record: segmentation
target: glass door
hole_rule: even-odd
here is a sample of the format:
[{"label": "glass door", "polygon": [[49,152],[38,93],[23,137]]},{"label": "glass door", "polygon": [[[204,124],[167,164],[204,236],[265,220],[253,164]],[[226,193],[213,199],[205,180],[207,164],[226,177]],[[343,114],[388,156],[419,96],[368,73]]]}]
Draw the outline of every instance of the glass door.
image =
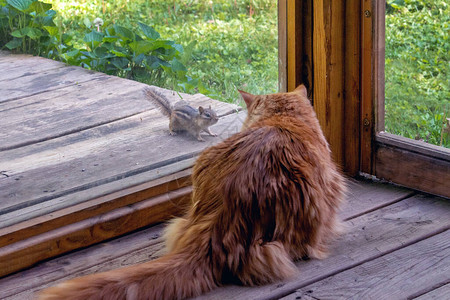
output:
[{"label": "glass door", "polygon": [[432,193],[450,197],[450,102],[449,61],[450,45],[448,37],[450,14],[449,5],[443,1],[429,0],[390,0],[386,1],[362,1],[362,104],[361,167],[362,171],[405,186]]}]

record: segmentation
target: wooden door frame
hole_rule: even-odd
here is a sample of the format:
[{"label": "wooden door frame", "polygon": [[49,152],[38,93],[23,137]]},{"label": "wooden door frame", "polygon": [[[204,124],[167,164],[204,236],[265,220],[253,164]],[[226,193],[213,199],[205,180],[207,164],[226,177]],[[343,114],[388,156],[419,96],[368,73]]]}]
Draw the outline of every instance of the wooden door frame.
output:
[{"label": "wooden door frame", "polygon": [[383,132],[384,128],[384,55],[385,1],[369,0],[349,0],[343,1],[321,0],[279,0],[279,63],[280,91],[293,90],[300,82],[306,85],[325,135],[330,144],[334,159],[348,176],[356,176],[363,173],[415,189],[444,196],[450,197],[450,150],[397,136]]},{"label": "wooden door frame", "polygon": [[307,88],[323,130],[330,144],[334,159],[342,168],[345,173],[351,176],[357,175],[360,170],[360,143],[361,139],[360,106],[360,58],[361,54],[360,39],[360,0],[339,1],[321,0],[279,0],[279,63],[280,91],[293,90],[298,84],[303,83]]},{"label": "wooden door frame", "polygon": [[361,171],[368,174],[372,174],[379,178],[415,189],[443,196],[450,197],[450,149],[445,148],[391,134],[384,132],[384,116],[385,86],[384,68],[385,46],[385,1],[367,0],[362,0],[363,19],[362,26],[362,38],[361,105],[364,127],[361,146]]}]

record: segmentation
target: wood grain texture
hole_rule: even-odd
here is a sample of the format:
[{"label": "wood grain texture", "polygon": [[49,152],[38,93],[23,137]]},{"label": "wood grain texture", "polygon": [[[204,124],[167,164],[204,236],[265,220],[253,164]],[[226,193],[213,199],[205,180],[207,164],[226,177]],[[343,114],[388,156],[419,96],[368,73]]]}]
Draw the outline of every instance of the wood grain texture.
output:
[{"label": "wood grain texture", "polygon": [[190,198],[191,187],[186,187],[153,198],[110,211],[102,215],[97,215],[91,218],[53,230],[31,238],[0,248],[0,277],[17,271],[32,265],[39,261],[65,253],[75,249],[85,247],[140,228],[167,220],[181,213],[185,208]]},{"label": "wood grain texture", "polygon": [[314,17],[313,44],[314,78],[314,89],[313,98],[315,110],[325,136],[330,144],[334,160],[342,167],[344,163],[344,68],[344,17],[345,3],[341,1],[315,0],[313,4]]},{"label": "wood grain texture", "polygon": [[[42,263],[38,266],[7,277],[0,280],[0,299],[33,299],[34,292],[43,288],[54,284],[63,280],[80,276],[109,270],[133,264],[144,262],[162,255],[163,244],[161,236],[165,224],[155,225],[155,226],[138,231],[110,241],[104,242],[98,244]],[[16,284],[21,281],[20,287]]]},{"label": "wood grain texture", "polygon": [[[0,228],[0,248],[34,236],[98,215],[103,214],[109,211],[135,203],[191,185],[190,177],[191,173],[191,168],[183,171],[177,172],[171,174],[145,183],[122,189],[118,191],[86,201],[55,211],[50,214],[44,214],[4,228]],[[21,211],[16,212],[21,214]]]},{"label": "wood grain texture", "polygon": [[373,15],[372,0],[363,0],[361,7],[361,62],[361,117],[360,121],[361,131],[361,164],[360,169],[361,171],[369,174],[373,174],[373,159],[372,142],[375,133],[374,128],[375,119],[374,112],[373,83],[374,85],[373,68],[374,59],[373,46]]},{"label": "wood grain texture", "polygon": [[40,57],[31,57],[28,55],[9,55],[0,59],[0,69],[8,71],[6,72],[0,72],[0,81],[5,80],[11,82],[11,80],[40,73],[40,72],[64,67],[64,64],[51,60]]},{"label": "wood grain texture", "polygon": [[[244,118],[241,114],[234,114],[223,117],[212,129],[218,133],[219,137],[205,137],[207,142],[201,143],[187,135],[169,136],[167,126],[168,120],[162,118],[159,124],[144,115],[94,128],[92,130],[50,141],[51,146],[36,145],[39,149],[26,149],[21,152],[16,151],[0,152],[0,160],[8,177],[0,179],[0,196],[3,200],[0,205],[3,216],[1,223],[12,224],[9,220],[18,222],[23,220],[15,219],[13,214],[10,218],[6,215],[20,209],[22,218],[26,217],[26,211],[32,210],[38,204],[42,214],[90,199],[75,199],[73,195],[80,192],[142,173],[151,171],[161,167],[194,157],[209,145],[216,143],[239,130]],[[172,172],[181,171],[173,168]],[[45,178],[45,180],[35,180],[38,178]],[[26,163],[33,160],[33,164]],[[156,126],[152,131],[151,126]]]},{"label": "wood grain texture", "polygon": [[361,23],[361,0],[349,0],[345,2],[344,52],[344,74],[344,121],[344,157],[343,170],[350,176],[354,176],[358,174],[360,170],[360,124],[361,114],[360,107],[361,103],[360,98],[360,64],[361,26],[358,25]]},{"label": "wood grain texture", "polygon": [[444,285],[432,290],[425,293],[417,297],[412,298],[414,299],[419,300],[439,300],[448,298],[450,294],[450,283],[448,283]]},{"label": "wood grain texture", "polygon": [[[121,238],[109,243],[91,247],[91,251],[88,249],[82,250],[45,263],[39,266],[15,275],[10,276],[0,280],[0,296],[2,290],[6,290],[4,295],[18,294],[12,299],[29,299],[25,295],[32,295],[33,291],[55,283],[62,280],[99,271],[103,271],[123,266],[127,264],[139,263],[148,259],[148,255],[154,256],[153,246],[160,250],[161,245],[155,247],[155,241],[151,237],[155,236],[155,232],[152,227],[147,231],[143,231],[134,235]],[[349,218],[360,215],[377,208],[381,202],[395,199],[401,196],[407,195],[410,191],[383,184],[375,184],[367,182],[352,182],[350,185],[350,195],[348,205],[342,213],[342,218]],[[17,282],[21,282],[20,286],[12,287]],[[139,236],[135,241],[131,239],[132,236]],[[42,278],[38,281],[36,278]],[[425,219],[427,214],[425,211]],[[303,276],[303,272],[299,275]],[[401,234],[402,230],[398,232]]]},{"label": "wood grain texture", "polygon": [[[171,102],[177,102],[182,98],[193,106],[211,106],[222,119],[212,128],[220,137],[207,136],[204,144],[187,135],[173,137],[168,134],[168,119],[143,95],[145,84],[115,77],[50,60],[26,55],[12,55],[2,52],[0,63],[2,74],[0,78],[0,117],[3,121],[0,150],[0,276],[31,265],[40,260],[113,237],[149,224],[160,222],[177,213],[180,208],[173,208],[173,201],[180,203],[189,197],[190,191],[179,192],[190,184],[190,171],[195,157],[204,149],[239,131],[246,114],[235,114],[241,109],[237,105],[215,101],[201,94],[189,95],[158,88]],[[96,229],[109,225],[113,227],[101,231]]]},{"label": "wood grain texture", "polygon": [[303,295],[307,295],[315,299],[408,299],[412,296],[442,282],[450,282],[450,230],[442,233],[388,254],[376,259],[311,285],[306,286],[300,290],[282,299],[284,300],[303,299]]},{"label": "wood grain texture", "polygon": [[348,220],[395,203],[399,201],[412,196],[415,194],[413,191],[389,184],[373,182],[369,180],[359,179],[360,180],[348,179],[347,203],[344,203],[339,216],[344,220]]},{"label": "wood grain texture", "polygon": [[214,291],[198,298],[199,299],[277,299],[305,286],[382,256],[386,254],[429,237],[450,228],[450,204],[444,199],[429,197],[418,195],[353,219],[347,222],[347,232],[330,250],[331,254],[328,259],[304,261],[297,263],[299,274],[294,280],[258,287],[248,287],[228,286]]},{"label": "wood grain texture", "polygon": [[294,90],[298,85],[303,84],[305,85],[308,91],[308,96],[311,97],[313,88],[313,57],[312,34],[313,36],[312,0],[301,1],[295,0],[288,0],[287,3],[287,59],[287,90],[290,91]]},{"label": "wood grain texture", "polygon": [[446,159],[440,159],[431,157],[410,151],[377,143],[377,146],[375,154],[376,162],[375,174],[378,178],[382,178],[386,180],[395,182],[402,185],[416,189],[450,198],[450,160]]},{"label": "wood grain texture", "polygon": [[73,86],[86,81],[95,80],[100,82],[108,78],[109,76],[96,72],[84,69],[80,67],[66,66],[62,63],[58,63],[65,67],[50,69],[37,74],[30,74],[30,76],[24,76],[12,79],[4,80],[0,81],[0,88],[3,92],[0,96],[0,103],[15,100],[20,98],[38,94],[43,92],[55,90],[69,86]]}]

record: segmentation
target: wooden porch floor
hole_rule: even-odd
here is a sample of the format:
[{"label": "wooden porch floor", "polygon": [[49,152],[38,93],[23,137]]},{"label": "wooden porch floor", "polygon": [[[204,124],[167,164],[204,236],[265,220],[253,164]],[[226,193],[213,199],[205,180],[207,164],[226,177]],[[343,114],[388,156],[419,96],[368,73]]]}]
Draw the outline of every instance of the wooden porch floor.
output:
[{"label": "wooden porch floor", "polygon": [[[239,130],[245,117],[237,105],[216,101],[202,95],[181,95],[193,106],[213,106],[221,120],[211,128],[219,137],[204,136],[205,142],[200,142],[188,135],[170,136],[168,130],[169,120],[143,95],[145,84],[71,66],[44,58],[0,52],[0,277],[30,266],[41,260],[96,243],[167,219],[180,212],[190,193],[189,175],[195,156],[208,146],[216,143]],[[160,89],[173,103],[180,99],[179,95],[167,90]]]},{"label": "wooden porch floor", "polygon": [[[109,76],[35,57],[0,54],[0,118],[2,122],[0,133],[0,275],[0,299],[32,299],[35,292],[69,278],[112,269],[153,259],[161,255],[163,246],[160,236],[164,220],[180,212],[190,193],[189,170],[197,154],[208,145],[215,143],[239,130],[244,115],[235,113],[237,106],[217,102],[200,95],[184,96],[193,106],[212,104],[222,118],[213,129],[220,134],[219,138],[206,137],[207,143],[201,143],[187,136],[168,137],[167,121],[142,95],[143,84]],[[234,286],[223,287],[198,298],[210,299],[450,299],[450,203],[447,199],[421,194],[388,184],[350,179],[348,202],[341,213],[348,226],[347,231],[332,247],[330,258],[298,262],[299,276],[293,280],[254,288]],[[165,90],[169,97],[178,97]]]},{"label": "wooden porch floor", "polygon": [[[390,185],[372,182],[351,180],[348,201],[341,214],[348,226],[347,231],[340,239],[333,244],[330,257],[324,260],[312,260],[298,262],[299,276],[293,280],[254,288],[235,286],[226,286],[206,294],[198,299],[399,299],[450,299],[450,202],[446,199],[420,194]],[[153,259],[161,255],[163,246],[160,236],[164,224],[145,229],[53,259],[16,274],[0,279],[0,298],[7,300],[31,299],[35,292],[69,278],[112,269]]]}]

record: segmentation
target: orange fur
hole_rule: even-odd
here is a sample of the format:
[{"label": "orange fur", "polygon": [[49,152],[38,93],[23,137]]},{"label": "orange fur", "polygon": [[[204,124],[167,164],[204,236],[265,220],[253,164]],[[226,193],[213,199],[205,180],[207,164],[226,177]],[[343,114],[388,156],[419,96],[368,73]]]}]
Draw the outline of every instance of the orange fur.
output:
[{"label": "orange fur", "polygon": [[282,280],[296,274],[297,270],[293,261],[304,257],[323,258],[327,252],[327,244],[336,234],[339,228],[336,212],[344,197],[345,183],[331,158],[329,148],[303,86],[299,86],[294,92],[257,96],[241,92],[248,108],[248,115],[241,132],[204,151],[195,164],[192,177],[193,183],[192,205],[184,217],[176,219],[166,229],[167,255],[144,264],[75,279],[46,290],[39,296],[43,299],[180,299],[199,295],[220,285],[230,283],[257,285]]}]

